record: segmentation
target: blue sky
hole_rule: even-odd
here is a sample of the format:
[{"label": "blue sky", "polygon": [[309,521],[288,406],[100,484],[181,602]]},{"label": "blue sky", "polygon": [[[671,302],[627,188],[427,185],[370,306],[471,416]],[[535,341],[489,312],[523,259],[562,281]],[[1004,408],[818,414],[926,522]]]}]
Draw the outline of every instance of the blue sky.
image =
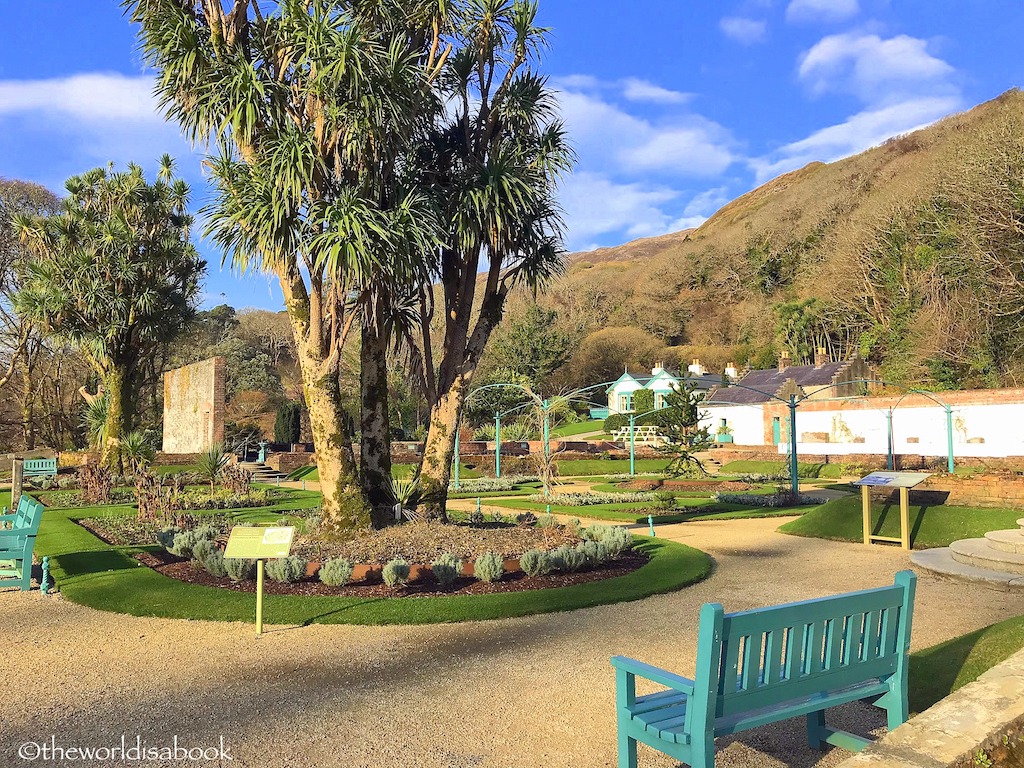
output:
[{"label": "blue sky", "polygon": [[[1019,36],[1024,27],[1024,3],[1007,0],[743,0],[716,2],[709,0],[541,0],[541,23],[554,29],[543,68],[560,91],[563,114],[581,159],[562,191],[570,249],[583,250],[696,226],[722,204],[778,174],[815,160],[832,161],[993,97],[1024,82],[1024,60],[1019,55]],[[134,33],[115,2],[104,0],[4,3],[5,19],[0,48],[0,176],[33,180],[60,191],[65,177],[112,160],[119,164],[133,160],[151,169],[163,151],[178,157],[180,172],[192,183],[197,206],[205,193],[199,157],[155,111],[150,95],[151,81],[136,52]],[[274,282],[262,276],[241,276],[220,269],[220,253],[200,244],[211,265],[205,303],[279,308]]]}]

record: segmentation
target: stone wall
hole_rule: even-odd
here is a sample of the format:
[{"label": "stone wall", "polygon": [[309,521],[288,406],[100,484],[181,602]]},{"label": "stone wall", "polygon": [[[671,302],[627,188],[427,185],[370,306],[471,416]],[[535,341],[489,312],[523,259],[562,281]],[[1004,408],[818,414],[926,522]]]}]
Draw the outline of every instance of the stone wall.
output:
[{"label": "stone wall", "polygon": [[919,487],[921,492],[928,492],[946,494],[944,503],[957,506],[1003,508],[1017,508],[1024,509],[1024,476],[1017,474],[1007,473],[1005,474],[990,474],[974,477],[965,477],[954,475],[934,476]]},{"label": "stone wall", "polygon": [[289,474],[299,468],[303,467],[316,465],[316,457],[315,453],[302,452],[291,452],[289,453],[275,453],[267,458],[266,465],[275,470],[283,474]]},{"label": "stone wall", "polygon": [[192,454],[204,452],[214,445],[224,441],[225,386],[225,362],[223,357],[215,357],[191,365],[169,371],[164,374],[163,452],[174,454]]}]

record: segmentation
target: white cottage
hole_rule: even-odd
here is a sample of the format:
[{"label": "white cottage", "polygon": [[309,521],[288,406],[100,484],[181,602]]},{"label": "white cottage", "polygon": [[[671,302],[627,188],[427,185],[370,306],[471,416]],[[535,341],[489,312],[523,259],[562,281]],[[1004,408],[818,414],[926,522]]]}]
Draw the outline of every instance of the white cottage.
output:
[{"label": "white cottage", "polygon": [[710,374],[697,358],[689,365],[685,375],[681,375],[659,363],[652,368],[650,375],[629,373],[628,369],[607,389],[609,414],[625,414],[633,411],[633,394],[640,390],[649,390],[654,392],[654,408],[666,407],[665,397],[674,389],[679,387],[684,383],[694,385],[697,392],[704,394],[713,387],[721,385],[722,381],[721,376]]}]

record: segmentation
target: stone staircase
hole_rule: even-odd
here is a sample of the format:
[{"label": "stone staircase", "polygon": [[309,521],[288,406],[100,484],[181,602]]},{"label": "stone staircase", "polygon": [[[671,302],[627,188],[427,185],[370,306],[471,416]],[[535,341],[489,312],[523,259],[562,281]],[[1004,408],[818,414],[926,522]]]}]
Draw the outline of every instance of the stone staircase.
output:
[{"label": "stone staircase", "polygon": [[287,476],[279,472],[264,464],[253,462],[239,462],[239,466],[249,472],[253,475],[254,482],[274,485],[287,480]]},{"label": "stone staircase", "polygon": [[982,538],[963,539],[953,542],[949,547],[926,550],[912,554],[911,559],[917,565],[940,574],[975,581],[984,582],[992,586],[1000,586],[1005,589],[1024,591],[1024,518],[1017,521],[1018,529],[990,531]]}]

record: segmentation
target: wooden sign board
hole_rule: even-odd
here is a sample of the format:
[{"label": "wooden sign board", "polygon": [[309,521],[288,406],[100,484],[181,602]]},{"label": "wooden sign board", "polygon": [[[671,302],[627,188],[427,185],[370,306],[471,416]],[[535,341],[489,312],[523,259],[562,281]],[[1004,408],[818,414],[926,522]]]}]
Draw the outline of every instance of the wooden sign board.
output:
[{"label": "wooden sign board", "polygon": [[860,480],[852,483],[852,485],[899,488],[913,488],[932,476],[932,473],[912,472],[906,472],[881,471],[871,473]]},{"label": "wooden sign board", "polygon": [[257,527],[237,526],[232,529],[224,553],[224,558],[256,559],[258,560],[283,558],[289,555],[294,535],[294,527]]}]

